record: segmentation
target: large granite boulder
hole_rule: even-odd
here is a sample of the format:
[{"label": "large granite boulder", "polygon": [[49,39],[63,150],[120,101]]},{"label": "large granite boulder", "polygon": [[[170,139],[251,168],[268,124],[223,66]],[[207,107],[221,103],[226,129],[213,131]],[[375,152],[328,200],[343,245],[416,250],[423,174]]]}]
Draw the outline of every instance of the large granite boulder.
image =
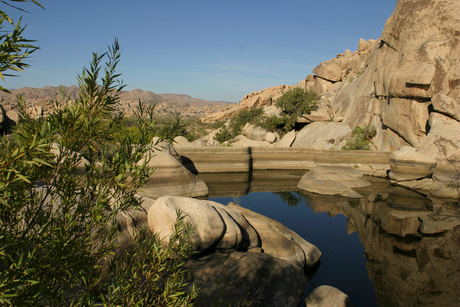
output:
[{"label": "large granite boulder", "polygon": [[[306,270],[316,268],[322,253],[314,246],[280,223],[238,206],[230,204],[225,206],[215,202],[182,197],[166,196],[153,201],[147,200],[143,207],[147,212],[147,219],[150,231],[162,238],[164,247],[169,243],[179,212],[184,218],[184,222],[190,224],[192,230],[190,240],[195,250],[201,252],[198,257],[188,261],[185,267],[191,270],[191,281],[200,288],[199,305],[204,306],[251,302],[258,306],[265,304],[272,306],[298,306],[307,281]],[[143,221],[142,217],[133,217],[128,213],[119,217],[120,227],[128,238],[133,236],[129,230],[133,228],[136,221]]]},{"label": "large granite boulder", "polygon": [[282,85],[278,86],[270,87],[257,92],[254,92],[250,94],[245,95],[239,104],[239,108],[247,108],[258,107],[269,106],[273,105],[274,101],[285,93],[285,92],[294,87],[295,86],[291,86]]},{"label": "large granite boulder", "polygon": [[259,141],[265,141],[266,139],[267,131],[263,128],[259,126],[255,126],[248,123],[243,127],[242,131],[243,135],[252,140]]},{"label": "large granite boulder", "polygon": [[370,186],[371,184],[365,180],[362,179],[363,173],[355,168],[350,167],[328,166],[317,166],[303,175],[297,186],[297,187],[308,192],[318,194],[344,197],[351,198],[362,198],[362,196],[350,188]]},{"label": "large granite boulder", "polygon": [[274,145],[270,143],[265,140],[265,134],[263,140],[253,140],[242,135],[240,135],[234,138],[233,142],[230,144],[234,147],[273,147]]},{"label": "large granite boulder", "polygon": [[178,136],[174,138],[174,141],[177,146],[178,146],[188,147],[195,146],[189,142],[185,137],[181,136]]},{"label": "large granite boulder", "polygon": [[432,103],[428,102],[422,103],[415,100],[400,98],[394,98],[389,101],[389,103],[384,104],[382,115],[382,120],[383,124],[395,131],[409,143],[413,146],[417,146],[419,142],[419,138],[425,137],[427,132],[426,129],[429,117],[428,106]]},{"label": "large granite boulder", "polygon": [[271,132],[267,132],[265,137],[265,141],[266,141],[272,144],[276,142],[278,138],[278,135],[277,137],[276,133]]},{"label": "large granite boulder", "polygon": [[316,288],[306,297],[305,302],[305,307],[350,307],[354,306],[348,296],[337,288],[330,286],[324,285]]},{"label": "large granite boulder", "polygon": [[390,159],[390,167],[391,169],[389,175],[391,179],[400,181],[420,179],[431,175],[435,170],[437,166],[437,161],[433,158],[424,154],[417,152],[415,148],[410,147],[406,146],[400,150],[391,154]]},{"label": "large granite boulder", "polygon": [[454,99],[444,94],[436,94],[432,97],[431,101],[432,105],[434,111],[444,114],[458,121],[460,121],[460,103]]},{"label": "large granite boulder", "polygon": [[308,280],[302,268],[291,262],[276,258],[265,253],[251,253],[235,252],[233,253],[215,253],[188,262],[185,267],[194,273],[191,281],[200,289],[197,301],[197,306],[253,306],[294,307],[299,306],[303,291]]},{"label": "large granite boulder", "polygon": [[340,66],[336,63],[335,62],[330,60],[331,61],[327,61],[323,62],[319,65],[313,69],[313,73],[317,75],[317,76],[321,78],[332,82],[336,82],[341,81],[341,76],[342,70]]},{"label": "large granite boulder", "polygon": [[[141,190],[142,194],[148,197],[155,198],[167,195],[186,196],[191,197],[204,196],[208,194],[208,188],[204,182],[182,165],[180,158],[174,148],[169,142],[165,141],[158,143],[154,140],[157,143],[153,149],[146,154],[150,159],[147,165],[154,170],[147,183]],[[139,162],[144,163],[143,160]]]},{"label": "large granite boulder", "polygon": [[321,122],[314,122],[306,126],[298,132],[297,131],[296,137],[291,147],[300,147],[320,150],[339,149],[346,144],[347,137],[350,137],[352,131],[348,123]]},{"label": "large granite boulder", "polygon": [[164,243],[167,244],[170,236],[174,230],[174,224],[177,218],[177,212],[181,212],[185,217],[184,221],[190,223],[193,229],[191,240],[197,250],[202,252],[211,249],[228,250],[240,250],[244,251],[260,247],[261,243],[259,235],[251,224],[246,219],[242,214],[231,208],[215,202],[184,197],[168,196],[159,198],[149,206],[148,217],[148,221],[152,232],[160,234],[160,237],[165,237]]},{"label": "large granite boulder", "polygon": [[291,145],[294,141],[296,137],[295,130],[292,130],[283,136],[275,145],[275,147],[291,147]]},{"label": "large granite boulder", "polygon": [[174,228],[179,212],[185,216],[184,222],[191,224],[193,231],[190,237],[190,241],[194,246],[194,250],[202,252],[207,250],[218,243],[225,235],[232,236],[236,243],[238,235],[234,233],[235,227],[227,232],[227,228],[236,225],[226,225],[220,214],[208,202],[191,198],[169,196],[165,196],[157,199],[150,207],[148,213],[148,223],[152,232],[158,234],[163,240],[164,245],[169,244],[170,237],[174,232]]},{"label": "large granite boulder", "polygon": [[277,258],[292,262],[303,268],[309,268],[314,266],[319,262],[321,255],[319,249],[299,236],[299,235],[278,222],[239,206],[230,204],[227,206],[232,210],[237,212],[244,216],[257,232],[260,238],[262,251]]},{"label": "large granite boulder", "polygon": [[430,127],[430,131],[427,136],[422,140],[420,142],[417,148],[417,151],[423,154],[430,156],[437,160],[440,165],[455,165],[458,167],[460,164],[460,122],[448,116],[436,112],[432,112],[428,123]]}]

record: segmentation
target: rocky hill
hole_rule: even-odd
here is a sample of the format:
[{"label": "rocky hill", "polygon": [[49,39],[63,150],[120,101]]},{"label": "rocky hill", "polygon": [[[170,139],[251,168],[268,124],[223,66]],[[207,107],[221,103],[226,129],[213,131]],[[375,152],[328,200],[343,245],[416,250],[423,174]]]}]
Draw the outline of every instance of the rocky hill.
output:
[{"label": "rocky hill", "polygon": [[[188,116],[201,117],[214,112],[225,110],[234,105],[230,102],[218,101],[214,102],[179,94],[156,94],[152,92],[139,89],[135,89],[130,91],[123,91],[120,96],[120,103],[115,107],[120,111],[124,112],[127,116],[131,116],[134,110],[138,104],[139,100],[148,105],[155,105],[157,115],[161,116],[170,115],[188,117]],[[60,87],[47,86],[43,88],[36,88],[26,87],[10,91],[13,95],[4,92],[0,92],[0,112],[2,105],[3,109],[0,115],[0,123],[2,122],[1,118],[8,113],[10,118],[14,119],[16,116],[13,111],[17,108],[16,95],[21,95],[23,96],[30,111],[34,116],[40,116],[47,115],[54,105],[56,100],[61,101]],[[80,91],[79,87],[75,86],[64,87],[66,97],[72,101],[77,97]]]},{"label": "rocky hill", "polygon": [[440,164],[460,163],[460,72],[460,2],[449,0],[398,0],[395,10],[385,24],[381,37],[376,40],[359,40],[358,51],[352,52],[347,50],[330,60],[319,64],[310,75],[296,85],[272,87],[245,95],[239,104],[230,110],[209,115],[203,118],[203,121],[213,121],[231,116],[243,108],[272,106],[275,100],[289,89],[296,86],[311,90],[321,95],[318,110],[309,115],[304,116],[304,123],[321,122],[316,127],[326,134],[334,124],[340,123],[346,125],[351,129],[372,125],[376,128],[377,133],[373,140],[375,149],[381,151],[397,150],[404,146],[414,147],[419,152],[434,157]]}]

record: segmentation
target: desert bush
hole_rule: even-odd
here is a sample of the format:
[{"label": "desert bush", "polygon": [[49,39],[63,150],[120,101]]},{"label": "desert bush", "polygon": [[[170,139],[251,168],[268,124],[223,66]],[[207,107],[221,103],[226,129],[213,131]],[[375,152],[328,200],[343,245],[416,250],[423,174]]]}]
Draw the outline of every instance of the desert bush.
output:
[{"label": "desert bush", "polygon": [[[0,164],[0,305],[25,306],[88,306],[98,304],[104,306],[192,306],[196,291],[184,294],[186,271],[181,267],[190,250],[186,242],[190,230],[179,217],[175,235],[177,240],[165,250],[160,250],[161,243],[158,237],[147,235],[147,231],[141,229],[130,246],[120,254],[116,254],[118,229],[117,217],[119,213],[139,208],[143,201],[135,194],[153,172],[147,166],[146,154],[152,148],[151,139],[158,132],[152,109],[138,106],[136,126],[139,141],[134,146],[132,136],[128,134],[114,142],[115,133],[123,119],[122,114],[114,114],[113,109],[124,86],[116,72],[120,57],[120,46],[116,40],[107,53],[100,54],[94,53],[90,67],[77,77],[81,92],[75,102],[61,104],[46,118],[40,121],[32,120],[25,111],[25,102],[18,97],[19,109],[22,120],[13,137],[0,138],[2,154]],[[58,149],[55,154],[50,154],[51,148]],[[66,102],[65,92],[61,98]]]},{"label": "desert bush", "polygon": [[236,116],[231,119],[228,126],[223,126],[220,132],[216,133],[215,138],[213,138],[221,143],[228,141],[241,134],[244,126],[248,123],[258,126],[262,125],[265,119],[264,111],[263,108],[252,108],[250,109],[244,109],[239,112]]},{"label": "desert bush", "polygon": [[259,125],[263,122],[264,118],[264,112],[263,108],[251,108],[249,109],[244,109],[239,112],[236,116],[232,118],[230,122],[229,127],[232,131],[233,136],[236,136],[242,133],[243,127],[248,123],[255,125]]},{"label": "desert bush", "polygon": [[275,106],[279,107],[282,111],[281,117],[284,124],[283,131],[289,131],[294,127],[298,117],[304,114],[310,114],[312,111],[317,109],[317,101],[319,100],[319,96],[315,93],[310,91],[306,91],[300,87],[296,87],[286,92],[275,101]]},{"label": "desert bush", "polygon": [[358,126],[352,131],[352,135],[350,140],[342,148],[342,150],[371,150],[370,143],[372,139],[376,134],[376,129],[373,125],[369,125],[363,128]]},{"label": "desert bush", "polygon": [[215,134],[214,139],[220,143],[222,144],[223,143],[230,140],[235,137],[231,131],[229,130],[227,126],[224,126],[220,131]]},{"label": "desert bush", "polygon": [[[222,127],[225,123],[224,121],[220,121],[213,123],[203,123],[198,117],[174,117],[170,116],[158,117],[153,116],[153,119],[156,124],[156,130],[158,134],[163,134],[168,135],[172,138],[179,136],[183,136],[190,142],[206,135],[210,130],[214,130]],[[115,138],[118,140],[129,135],[133,138],[134,143],[139,143],[139,136],[137,127],[136,126],[137,120],[134,116],[133,118],[123,118],[116,133]],[[155,106],[148,107],[154,110]]]},{"label": "desert bush", "polygon": [[[14,20],[2,9],[0,9],[0,29],[3,29],[0,33],[0,52],[1,56],[0,61],[0,76],[4,81],[4,76],[15,76],[10,74],[11,71],[19,72],[23,72],[25,68],[29,67],[29,64],[24,61],[34,52],[40,48],[32,44],[35,42],[22,36],[25,26],[21,25],[22,17],[18,20]],[[22,11],[26,11],[25,10],[16,6],[18,2],[30,2],[27,0],[9,0],[9,3],[6,0],[1,3],[3,4]],[[40,3],[35,0],[30,1],[43,8]],[[0,91],[9,92],[8,90],[1,86],[0,87]]]}]

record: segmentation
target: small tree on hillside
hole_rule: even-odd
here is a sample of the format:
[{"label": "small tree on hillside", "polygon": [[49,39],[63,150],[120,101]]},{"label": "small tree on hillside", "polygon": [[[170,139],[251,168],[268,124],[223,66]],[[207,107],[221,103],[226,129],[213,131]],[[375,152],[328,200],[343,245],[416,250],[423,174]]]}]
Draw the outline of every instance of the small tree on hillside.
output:
[{"label": "small tree on hillside", "polygon": [[304,114],[310,114],[312,111],[317,109],[317,101],[319,100],[319,96],[315,93],[310,91],[306,91],[300,87],[296,87],[286,92],[279,98],[275,101],[275,106],[281,108],[282,112],[282,116],[285,128],[285,130],[290,130],[294,126],[296,122],[298,117]]}]

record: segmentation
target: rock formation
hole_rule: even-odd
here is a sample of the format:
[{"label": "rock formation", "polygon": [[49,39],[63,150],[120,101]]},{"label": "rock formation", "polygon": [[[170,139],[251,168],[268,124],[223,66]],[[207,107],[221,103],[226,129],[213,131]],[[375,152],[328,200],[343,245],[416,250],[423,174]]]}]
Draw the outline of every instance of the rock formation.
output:
[{"label": "rock formation", "polygon": [[[318,263],[322,253],[313,245],[279,223],[249,210],[235,205],[225,206],[214,202],[182,197],[165,196],[154,201],[147,199],[144,206],[150,230],[164,239],[163,243],[167,244],[177,217],[177,209],[186,217],[184,221],[190,223],[192,227],[191,241],[200,255],[187,263],[186,267],[192,270],[192,281],[200,288],[199,305],[209,306],[209,302],[213,300],[213,305],[228,305],[242,299],[255,302],[257,306],[268,303],[272,306],[298,306],[307,280],[305,270],[313,269]],[[133,218],[120,217],[120,221],[126,231],[134,225]],[[145,221],[141,216],[135,219]],[[128,233],[123,237],[129,237]]]},{"label": "rock formation", "polygon": [[[346,51],[335,58],[321,63],[313,71],[314,75],[310,75],[296,85],[322,95],[318,103],[318,109],[303,119],[305,123],[333,121],[348,124],[351,129],[371,125],[375,126],[377,133],[373,140],[375,148],[380,151],[398,150],[404,146],[416,147],[419,152],[435,158],[440,166],[460,163],[460,135],[455,132],[460,130],[460,7],[459,1],[443,0],[398,0],[396,8],[386,23],[381,36],[378,40],[368,40],[360,39],[357,52]],[[239,108],[271,106],[281,94],[295,86],[280,85],[245,95],[239,104]],[[220,114],[221,118],[230,117],[238,112],[237,106],[231,112]],[[325,128],[322,133],[326,134],[329,130]],[[305,146],[313,146],[307,142]],[[213,120],[211,115],[207,120]]]},{"label": "rock formation", "polygon": [[309,294],[305,300],[306,307],[352,307],[354,306],[351,301],[349,297],[344,293],[338,289],[331,286],[324,285],[316,288]]},{"label": "rock formation", "polygon": [[362,196],[353,190],[351,189],[354,188],[369,186],[372,184],[361,178],[364,174],[362,172],[354,168],[345,166],[344,167],[336,166],[317,166],[305,174],[301,179],[297,186],[299,188],[308,192],[325,195],[330,195],[351,198],[362,198]]},{"label": "rock formation", "polygon": [[147,196],[153,198],[168,195],[187,196],[191,197],[204,196],[208,194],[208,188],[204,182],[182,165],[182,161],[172,145],[168,141],[163,141],[157,144],[157,140],[154,138],[153,143],[157,145],[148,153],[150,160],[147,165],[149,167],[155,170],[149,178],[149,180],[146,185],[142,187],[142,193]]}]

